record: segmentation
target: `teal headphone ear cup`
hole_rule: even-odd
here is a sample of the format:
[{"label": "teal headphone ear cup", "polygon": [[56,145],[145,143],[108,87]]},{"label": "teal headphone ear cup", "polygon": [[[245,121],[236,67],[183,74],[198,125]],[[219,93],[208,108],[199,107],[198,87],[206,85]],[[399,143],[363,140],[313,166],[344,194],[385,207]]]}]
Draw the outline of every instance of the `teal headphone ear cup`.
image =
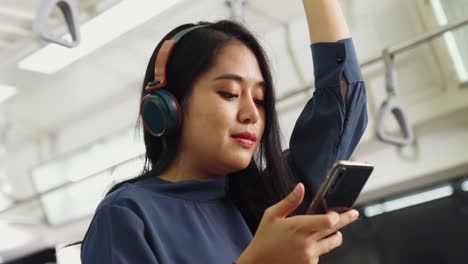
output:
[{"label": "teal headphone ear cup", "polygon": [[173,135],[180,127],[182,116],[181,108],[176,98],[168,90],[159,89],[150,92],[143,97],[140,108],[144,127],[152,136],[160,137],[164,135]]},{"label": "teal headphone ear cup", "polygon": [[167,108],[167,113],[169,117],[170,121],[170,126],[167,128],[172,131],[173,131],[177,130],[180,126],[181,116],[181,109],[179,104],[178,101],[173,94],[166,90],[160,89],[161,90],[157,90],[157,94],[163,98],[163,100]]},{"label": "teal headphone ear cup", "polygon": [[145,130],[149,132],[152,136],[158,137],[162,136],[166,130],[166,121],[164,117],[166,114],[163,106],[159,100],[155,100],[154,95],[147,94],[143,99],[140,106],[142,119]]}]

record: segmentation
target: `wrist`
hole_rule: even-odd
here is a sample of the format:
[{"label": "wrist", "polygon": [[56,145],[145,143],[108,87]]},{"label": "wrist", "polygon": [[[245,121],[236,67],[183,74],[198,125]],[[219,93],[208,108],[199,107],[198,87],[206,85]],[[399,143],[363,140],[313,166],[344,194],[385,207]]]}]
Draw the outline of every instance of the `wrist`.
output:
[{"label": "wrist", "polygon": [[252,252],[251,251],[251,246],[249,245],[242,253],[237,260],[232,263],[235,264],[250,264],[259,263]]}]

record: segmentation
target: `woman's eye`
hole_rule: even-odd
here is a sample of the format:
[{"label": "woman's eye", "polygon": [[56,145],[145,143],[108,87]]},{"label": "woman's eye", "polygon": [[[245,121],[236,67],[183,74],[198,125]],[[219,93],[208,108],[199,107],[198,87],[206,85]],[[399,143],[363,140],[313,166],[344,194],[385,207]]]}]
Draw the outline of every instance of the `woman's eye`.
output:
[{"label": "woman's eye", "polygon": [[260,106],[264,106],[265,102],[264,100],[256,100],[256,103]]},{"label": "woman's eye", "polygon": [[[217,92],[223,97],[229,99],[237,98],[238,96],[237,94],[233,94],[225,92]],[[255,103],[260,106],[264,106],[265,102],[264,100],[255,100]]]},{"label": "woman's eye", "polygon": [[238,97],[238,95],[224,92],[219,92],[220,95],[226,98],[230,99]]}]

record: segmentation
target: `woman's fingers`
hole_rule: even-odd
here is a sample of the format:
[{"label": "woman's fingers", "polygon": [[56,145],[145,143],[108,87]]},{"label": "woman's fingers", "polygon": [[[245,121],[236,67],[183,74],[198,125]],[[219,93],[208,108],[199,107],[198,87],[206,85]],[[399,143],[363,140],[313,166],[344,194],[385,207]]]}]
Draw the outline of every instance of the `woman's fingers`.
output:
[{"label": "woman's fingers", "polygon": [[322,230],[318,232],[313,235],[315,238],[320,239],[327,237],[344,227],[352,223],[358,218],[359,214],[355,209],[348,211],[339,215],[339,220],[337,224],[331,228],[327,230]]},{"label": "woman's fingers", "polygon": [[320,240],[316,242],[316,244],[314,248],[317,252],[319,256],[328,253],[341,245],[343,240],[341,232],[340,233],[339,231],[334,234],[326,238]]},{"label": "woman's fingers", "polygon": [[340,222],[340,216],[335,212],[328,212],[327,214],[313,215],[299,215],[288,218],[292,221],[291,224],[298,231],[302,232],[306,235],[310,235],[311,233],[315,233],[332,228]]},{"label": "woman's fingers", "polygon": [[336,232],[338,230],[351,223],[355,221],[359,215],[359,214],[355,209],[339,214],[330,210],[327,214],[315,215],[300,215],[288,218],[293,221],[291,223],[295,230],[302,233],[307,236],[312,236],[312,239],[318,240]]},{"label": "woman's fingers", "polygon": [[298,183],[294,189],[287,197],[275,204],[271,206],[265,210],[264,217],[270,220],[280,218],[284,218],[296,209],[301,203],[304,197],[305,189],[303,183]]}]

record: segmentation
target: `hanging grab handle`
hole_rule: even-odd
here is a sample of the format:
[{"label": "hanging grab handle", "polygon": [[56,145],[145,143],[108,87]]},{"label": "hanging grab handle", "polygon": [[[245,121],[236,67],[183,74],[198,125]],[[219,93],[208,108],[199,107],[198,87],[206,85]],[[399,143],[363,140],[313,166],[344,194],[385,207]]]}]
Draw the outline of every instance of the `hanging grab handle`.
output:
[{"label": "hanging grab handle", "polygon": [[[78,15],[78,9],[75,0],[42,0],[40,5],[38,14],[34,22],[33,27],[33,31],[37,34],[40,39],[70,48],[76,47],[80,41],[80,33]],[[71,36],[71,41],[68,41],[60,37],[51,34],[46,31],[45,27],[50,14],[52,10],[57,4],[63,14],[69,31]]]},{"label": "hanging grab handle", "polygon": [[[381,141],[399,146],[406,146],[412,143],[414,137],[412,129],[408,121],[408,117],[407,113],[403,108],[396,91],[396,74],[393,62],[393,58],[388,49],[383,49],[383,56],[385,64],[385,71],[387,98],[380,107],[377,119],[376,130],[377,136]],[[397,120],[402,136],[400,137],[385,134],[384,127],[384,122],[392,113]]]}]

